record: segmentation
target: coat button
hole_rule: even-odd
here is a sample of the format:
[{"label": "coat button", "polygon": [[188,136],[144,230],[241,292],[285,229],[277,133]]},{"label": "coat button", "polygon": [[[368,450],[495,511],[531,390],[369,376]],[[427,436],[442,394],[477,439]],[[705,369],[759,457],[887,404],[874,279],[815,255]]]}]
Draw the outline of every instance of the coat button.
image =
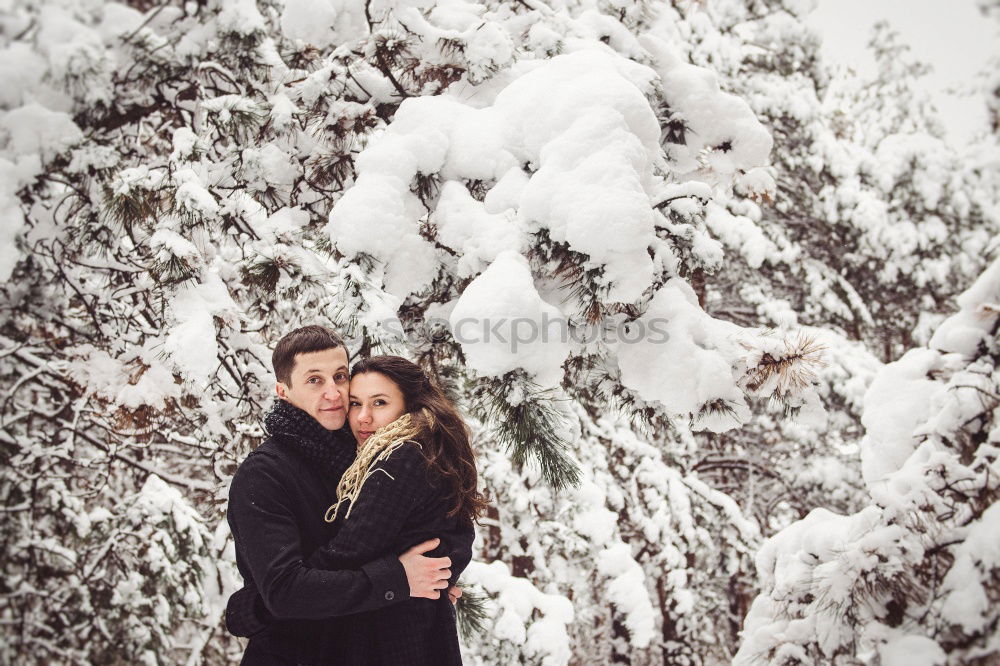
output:
[{"label": "coat button", "polygon": [[392,601],[394,598],[394,592],[390,591],[387,591],[384,596],[385,600],[388,601]]}]

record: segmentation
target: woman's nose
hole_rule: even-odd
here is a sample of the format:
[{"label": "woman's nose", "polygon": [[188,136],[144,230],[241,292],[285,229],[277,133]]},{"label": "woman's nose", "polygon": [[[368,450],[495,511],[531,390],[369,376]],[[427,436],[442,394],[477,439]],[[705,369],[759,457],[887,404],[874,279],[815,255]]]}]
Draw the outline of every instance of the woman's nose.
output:
[{"label": "woman's nose", "polygon": [[359,422],[366,423],[370,421],[371,415],[371,410],[363,406],[359,408],[359,413],[358,418]]}]

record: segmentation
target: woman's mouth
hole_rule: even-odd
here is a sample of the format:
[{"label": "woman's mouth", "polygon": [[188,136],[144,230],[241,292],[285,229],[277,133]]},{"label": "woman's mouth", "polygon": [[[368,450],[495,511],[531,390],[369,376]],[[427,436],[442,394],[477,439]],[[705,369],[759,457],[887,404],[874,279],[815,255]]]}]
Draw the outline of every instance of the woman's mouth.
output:
[{"label": "woman's mouth", "polygon": [[362,430],[358,431],[358,436],[359,440],[365,440],[372,435],[374,431],[367,431]]}]

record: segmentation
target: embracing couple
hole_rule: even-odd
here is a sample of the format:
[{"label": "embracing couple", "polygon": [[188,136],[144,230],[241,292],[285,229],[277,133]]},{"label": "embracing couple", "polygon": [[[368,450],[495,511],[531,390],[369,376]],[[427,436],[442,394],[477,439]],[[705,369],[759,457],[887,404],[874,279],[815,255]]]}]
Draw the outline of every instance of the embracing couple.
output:
[{"label": "embracing couple", "polygon": [[234,538],[237,564],[246,586],[231,596],[226,612],[226,626],[233,635],[249,637],[242,665],[448,665],[461,663],[453,602],[462,592],[453,585],[471,559],[474,521],[487,506],[477,487],[477,474],[467,426],[439,386],[419,366],[401,357],[379,356],[358,360],[349,371],[347,351],[339,335],[321,326],[305,326],[280,339],[272,356],[278,400],[264,420],[268,439],[242,462],[230,484],[228,519]]}]

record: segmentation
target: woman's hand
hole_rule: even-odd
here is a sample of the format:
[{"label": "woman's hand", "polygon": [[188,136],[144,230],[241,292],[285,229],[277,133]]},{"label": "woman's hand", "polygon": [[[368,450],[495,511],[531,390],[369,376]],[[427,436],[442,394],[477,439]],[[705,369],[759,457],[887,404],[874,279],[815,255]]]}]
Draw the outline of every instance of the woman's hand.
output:
[{"label": "woman's hand", "polygon": [[425,557],[423,554],[437,547],[441,540],[436,538],[416,545],[398,557],[404,568],[410,590],[410,596],[432,599],[440,599],[441,590],[448,588],[448,580],[451,574],[450,568],[451,562],[449,557],[435,558]]},{"label": "woman's hand", "polygon": [[454,606],[457,602],[457,601],[462,595],[462,589],[457,586],[452,586],[448,588],[448,595],[449,599]]}]

